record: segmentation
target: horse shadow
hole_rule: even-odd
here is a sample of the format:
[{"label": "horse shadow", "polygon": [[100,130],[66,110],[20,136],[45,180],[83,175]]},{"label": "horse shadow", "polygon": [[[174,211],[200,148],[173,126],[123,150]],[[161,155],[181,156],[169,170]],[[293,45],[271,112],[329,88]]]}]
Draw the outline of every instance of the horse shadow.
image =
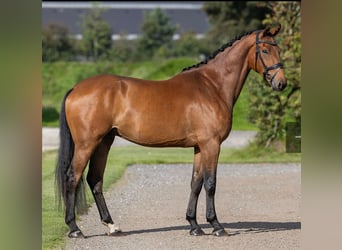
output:
[{"label": "horse shadow", "polygon": [[[253,233],[265,233],[275,231],[281,231],[296,230],[301,229],[301,222],[264,222],[260,221],[258,222],[245,222],[223,223],[221,224],[226,230],[228,232],[228,236],[235,236],[240,234]],[[119,233],[115,236],[125,236],[143,234],[163,232],[176,231],[186,231],[190,230],[190,225],[182,225],[180,226],[175,226],[156,228],[127,231]],[[95,235],[89,235],[85,237],[87,238],[97,237],[102,236],[107,236],[107,234],[99,234]],[[201,228],[204,229],[213,228],[208,224],[200,224]],[[205,235],[211,235],[210,233]]]}]

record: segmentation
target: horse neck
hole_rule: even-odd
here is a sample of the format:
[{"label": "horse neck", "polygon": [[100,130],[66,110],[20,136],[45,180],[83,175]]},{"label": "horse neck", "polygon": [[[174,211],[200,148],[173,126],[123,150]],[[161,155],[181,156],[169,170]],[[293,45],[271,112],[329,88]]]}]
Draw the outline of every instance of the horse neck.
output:
[{"label": "horse neck", "polygon": [[207,74],[207,78],[209,74],[209,76],[223,98],[230,105],[234,105],[241,91],[252,65],[251,54],[253,53],[253,47],[255,43],[255,35],[252,34],[242,38],[242,39],[235,42],[232,46],[227,48],[222,52],[220,53],[205,66],[210,72],[214,72],[216,73]]}]

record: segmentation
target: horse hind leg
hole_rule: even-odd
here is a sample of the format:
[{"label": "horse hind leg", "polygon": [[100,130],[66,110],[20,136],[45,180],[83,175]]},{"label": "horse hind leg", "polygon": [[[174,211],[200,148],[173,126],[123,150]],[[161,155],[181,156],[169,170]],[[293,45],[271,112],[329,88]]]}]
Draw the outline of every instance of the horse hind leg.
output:
[{"label": "horse hind leg", "polygon": [[[81,148],[75,145],[74,155],[69,169],[67,175],[67,179],[65,195],[65,204],[66,208],[65,219],[66,224],[69,226],[70,231],[68,235],[71,238],[84,238],[83,234],[79,228],[76,223],[75,211],[75,207],[77,199],[76,195],[80,195],[79,191],[82,191],[83,187],[79,188],[78,185],[84,183],[80,183],[84,170],[90,157],[92,151],[92,147]],[[85,199],[84,195],[78,198]]]},{"label": "horse hind leg", "polygon": [[115,137],[114,132],[111,132],[105,136],[92,155],[90,159],[89,170],[87,176],[87,181],[92,193],[100,215],[101,221],[104,225],[108,226],[109,230],[108,235],[115,235],[121,232],[119,226],[114,223],[108,210],[103,194],[103,177],[109,151]]}]

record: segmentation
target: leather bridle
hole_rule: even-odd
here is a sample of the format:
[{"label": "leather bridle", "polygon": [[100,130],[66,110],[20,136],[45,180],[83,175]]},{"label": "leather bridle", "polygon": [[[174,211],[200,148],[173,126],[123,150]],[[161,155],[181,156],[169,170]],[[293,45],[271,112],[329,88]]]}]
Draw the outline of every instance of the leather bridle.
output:
[{"label": "leather bridle", "polygon": [[260,60],[263,66],[263,76],[266,81],[268,81],[266,76],[270,76],[268,72],[271,70],[277,69],[278,68],[279,70],[276,71],[271,77],[269,81],[271,84],[272,85],[273,80],[275,76],[276,76],[280,69],[285,68],[284,67],[283,64],[280,62],[277,63],[268,67],[265,63],[261,55],[259,45],[260,43],[264,43],[268,44],[272,46],[277,46],[277,43],[263,40],[259,40],[259,34],[263,31],[259,31],[256,35],[256,51],[255,64],[255,68],[257,68],[257,59],[260,58]]}]

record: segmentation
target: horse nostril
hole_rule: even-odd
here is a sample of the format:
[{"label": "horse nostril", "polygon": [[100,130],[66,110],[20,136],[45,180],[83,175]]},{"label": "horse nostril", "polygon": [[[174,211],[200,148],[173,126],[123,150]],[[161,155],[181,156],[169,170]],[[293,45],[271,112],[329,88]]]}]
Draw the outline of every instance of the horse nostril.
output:
[{"label": "horse nostril", "polygon": [[285,86],[284,82],[281,80],[278,84],[278,88],[279,90],[283,90]]}]

